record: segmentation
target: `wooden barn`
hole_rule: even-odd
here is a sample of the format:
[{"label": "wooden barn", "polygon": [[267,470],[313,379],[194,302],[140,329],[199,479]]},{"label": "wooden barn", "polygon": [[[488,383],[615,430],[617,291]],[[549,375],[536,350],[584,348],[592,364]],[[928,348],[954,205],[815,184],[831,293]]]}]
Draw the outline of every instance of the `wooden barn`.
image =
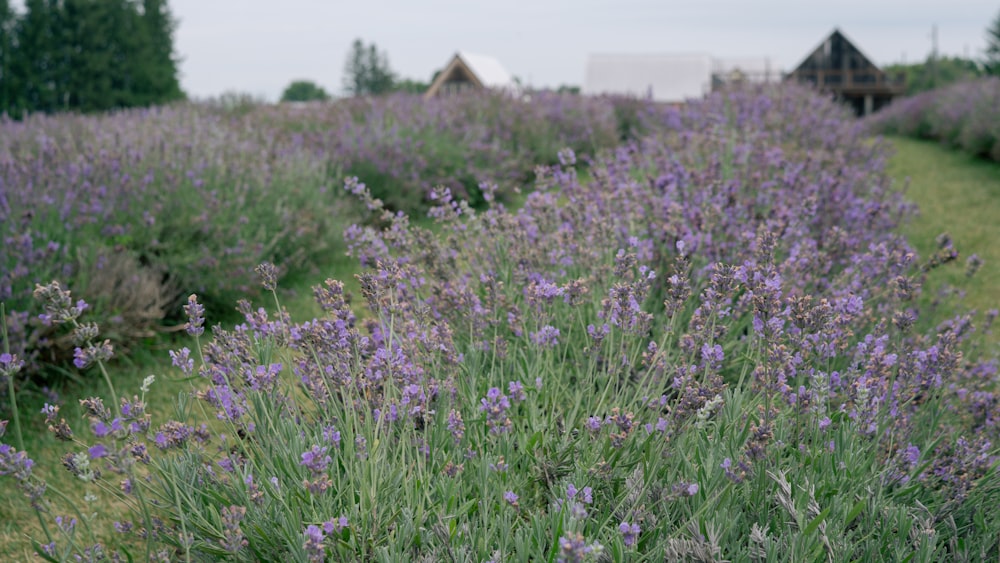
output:
[{"label": "wooden barn", "polygon": [[835,30],[791,72],[785,79],[812,85],[823,91],[831,93],[844,102],[850,104],[858,115],[867,115],[890,103],[893,97],[901,95],[905,92],[905,76],[890,76],[880,69],[853,44],[839,29]]},{"label": "wooden barn", "polygon": [[425,94],[426,98],[442,95],[448,95],[481,88],[487,88],[517,91],[519,87],[516,80],[502,65],[498,60],[492,57],[460,51],[453,56],[444,69],[437,74]]}]

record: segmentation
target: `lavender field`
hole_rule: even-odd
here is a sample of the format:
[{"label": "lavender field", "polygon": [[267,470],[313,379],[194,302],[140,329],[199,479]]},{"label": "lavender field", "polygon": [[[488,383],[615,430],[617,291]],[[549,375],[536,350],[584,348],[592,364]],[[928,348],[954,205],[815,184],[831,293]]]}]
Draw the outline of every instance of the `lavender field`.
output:
[{"label": "lavender field", "polygon": [[963,82],[932,90],[904,99],[894,104],[886,111],[877,113],[869,120],[871,129],[879,133],[901,135],[937,140],[950,147],[957,148],[974,156],[987,158],[1000,162],[1000,78],[993,76]]},{"label": "lavender field", "polygon": [[[7,329],[0,369],[7,386],[0,463],[3,490],[25,498],[3,519],[37,519],[24,530],[45,560],[543,561],[980,561],[1000,558],[997,362],[970,343],[997,317],[963,310],[932,317],[919,306],[927,271],[957,265],[958,253],[946,237],[933,255],[918,255],[898,230],[916,211],[885,173],[888,147],[841,108],[807,90],[788,87],[720,94],[676,108],[622,100],[537,96],[527,100],[470,96],[430,104],[403,97],[318,106],[241,108],[179,107],[90,118],[59,117],[0,124],[1,299],[7,303]],[[355,268],[312,288],[320,316],[294,319],[283,307],[283,283],[347,250]],[[141,348],[147,335],[173,323],[187,334],[170,342],[159,371],[142,381],[114,377],[124,347]],[[69,398],[28,412],[15,401],[64,371],[102,382],[102,397]],[[167,379],[185,384],[167,410],[148,407]],[[62,468],[35,464],[34,442],[60,448]],[[349,295],[341,279],[356,272],[361,295]],[[33,429],[46,428],[58,441],[33,439]],[[229,305],[242,317],[219,322]]]}]

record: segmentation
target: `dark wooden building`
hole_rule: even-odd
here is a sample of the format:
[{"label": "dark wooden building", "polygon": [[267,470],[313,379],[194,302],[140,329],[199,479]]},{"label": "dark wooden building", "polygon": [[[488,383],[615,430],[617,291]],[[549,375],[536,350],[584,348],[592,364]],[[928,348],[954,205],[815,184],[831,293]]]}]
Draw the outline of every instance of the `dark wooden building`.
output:
[{"label": "dark wooden building", "polygon": [[788,75],[786,79],[812,85],[820,90],[834,94],[837,98],[852,106],[858,115],[867,115],[890,103],[893,97],[901,95],[905,92],[905,76],[901,75],[890,76],[875,65],[839,30],[835,30]]}]

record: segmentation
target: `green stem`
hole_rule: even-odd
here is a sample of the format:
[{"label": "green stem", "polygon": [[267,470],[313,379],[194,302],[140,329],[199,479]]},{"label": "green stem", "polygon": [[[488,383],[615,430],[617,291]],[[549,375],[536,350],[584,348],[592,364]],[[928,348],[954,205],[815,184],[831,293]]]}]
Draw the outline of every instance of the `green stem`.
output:
[{"label": "green stem", "polygon": [[114,411],[120,415],[121,406],[119,402],[110,377],[102,361],[98,361],[97,363],[107,385],[111,396],[114,407]]},{"label": "green stem", "polygon": [[[11,373],[7,378],[8,393],[11,411],[11,415],[13,420],[15,437],[19,451],[25,451],[16,398],[14,382],[14,373]],[[4,354],[10,354],[8,336],[6,325],[5,308],[3,303],[0,303],[0,332],[2,332]]]},{"label": "green stem", "polygon": [[8,393],[12,417],[14,425],[14,431],[15,437],[19,451],[25,451],[25,448],[20,424],[14,384],[14,376],[12,373],[7,379]]}]

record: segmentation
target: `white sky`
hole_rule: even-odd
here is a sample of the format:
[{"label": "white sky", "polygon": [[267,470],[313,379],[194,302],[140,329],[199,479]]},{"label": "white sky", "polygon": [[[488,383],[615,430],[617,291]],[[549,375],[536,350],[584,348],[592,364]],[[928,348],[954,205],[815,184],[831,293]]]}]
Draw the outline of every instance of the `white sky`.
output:
[{"label": "white sky", "polygon": [[174,42],[181,60],[182,88],[197,99],[236,90],[276,100],[286,85],[294,79],[311,79],[336,95],[342,92],[341,76],[347,53],[355,37],[373,43],[388,54],[390,67],[401,76],[426,81],[459,50],[494,56],[514,75],[531,86],[582,85],[587,53],[706,53],[716,57],[769,56],[773,67],[790,71],[837,26],[877,64],[923,61],[931,50],[931,27],[937,25],[940,54],[980,57],[985,46],[985,30],[1000,11],[1000,2],[990,0],[543,0],[169,0],[170,9],[179,22]]}]

